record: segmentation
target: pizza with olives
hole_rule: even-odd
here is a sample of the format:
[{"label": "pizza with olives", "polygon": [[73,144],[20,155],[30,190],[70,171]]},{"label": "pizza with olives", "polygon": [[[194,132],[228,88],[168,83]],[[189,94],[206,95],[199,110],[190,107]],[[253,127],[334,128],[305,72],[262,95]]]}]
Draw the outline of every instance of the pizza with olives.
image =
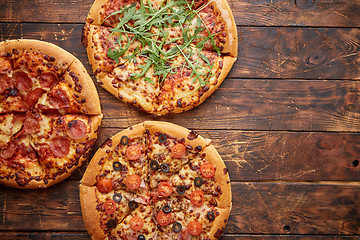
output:
[{"label": "pizza with olives", "polygon": [[226,77],[235,61],[237,56],[237,30],[232,13],[226,0],[151,0],[147,1],[133,0],[95,0],[93,5],[88,15],[84,30],[83,42],[87,50],[89,60],[98,83],[117,98],[153,115],[162,115],[186,111],[200,104],[216,90]]},{"label": "pizza with olives", "polygon": [[79,60],[69,53],[55,45],[41,41],[24,39],[0,42],[0,183],[13,187],[22,188],[44,188],[63,180],[84,162],[98,135],[98,129],[102,118],[98,95],[94,83]]},{"label": "pizza with olives", "polygon": [[146,121],[129,128],[108,139],[98,150],[89,164],[80,184],[80,198],[83,217],[86,227],[92,239],[153,240],[184,239],[216,239],[222,236],[231,208],[231,187],[227,168],[210,140],[205,139],[194,132],[170,123],[151,121]]}]

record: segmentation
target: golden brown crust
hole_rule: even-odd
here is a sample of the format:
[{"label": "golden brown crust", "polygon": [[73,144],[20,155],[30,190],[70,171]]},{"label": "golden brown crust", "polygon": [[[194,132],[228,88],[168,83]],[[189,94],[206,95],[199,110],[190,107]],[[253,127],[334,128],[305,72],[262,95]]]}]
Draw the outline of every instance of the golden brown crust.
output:
[{"label": "golden brown crust", "polygon": [[[180,107],[176,104],[176,100],[173,101],[174,110],[173,113],[179,113],[190,110],[191,109],[199,105],[205,101],[214,92],[221,84],[223,82],[230,71],[233,65],[236,60],[236,58],[228,56],[224,56],[226,57],[223,57],[223,67],[215,85],[208,85],[210,86],[209,90],[204,93],[200,98],[199,102],[195,105],[189,105],[184,108]],[[158,111],[157,115],[164,115],[168,113],[167,109],[164,110],[159,112]],[[200,94],[196,91],[190,95],[188,96]]]},{"label": "golden brown crust", "polygon": [[210,5],[214,6],[215,10],[220,13],[220,17],[224,20],[222,21],[225,25],[225,30],[223,31],[227,34],[226,36],[226,40],[222,53],[231,54],[229,55],[235,58],[237,57],[238,47],[238,41],[237,30],[234,18],[231,10],[227,1],[225,0],[212,0],[210,4]]},{"label": "golden brown crust", "polygon": [[227,168],[221,157],[213,145],[208,145],[204,150],[205,155],[206,153],[205,159],[211,163],[216,167],[216,170],[214,178],[216,183],[220,186],[222,194],[220,196],[218,200],[218,207],[223,208],[231,208],[232,198],[230,180]]},{"label": "golden brown crust", "polygon": [[66,81],[70,83],[73,87],[73,89],[80,98],[85,100],[83,107],[86,110],[87,114],[94,115],[101,115],[101,109],[100,102],[97,90],[91,77],[90,77],[82,63],[77,59],[69,66],[69,71],[66,71],[64,76]]},{"label": "golden brown crust", "polygon": [[194,132],[187,129],[178,125],[167,122],[157,121],[145,121],[144,124],[145,128],[149,130],[151,132],[149,133],[162,132],[168,134],[176,138],[180,139],[184,138],[186,144],[188,144],[194,148],[198,146],[200,146],[204,149],[209,143],[210,145],[210,140],[204,138]]},{"label": "golden brown crust", "polygon": [[228,219],[230,212],[231,209],[229,208],[222,208],[218,209],[218,210],[220,214],[216,217],[213,223],[213,225],[210,231],[210,236],[212,240],[216,240],[224,233],[224,229],[228,220]]},{"label": "golden brown crust", "polygon": [[91,25],[86,24],[85,27],[85,38],[87,43],[86,47],[88,58],[94,74],[95,74],[98,80],[99,80],[106,76],[107,72],[103,72],[103,69],[101,69],[102,71],[98,73],[97,74],[97,69],[100,69],[101,64],[101,61],[97,61],[95,58],[95,56],[98,52],[97,51],[97,47],[94,42],[93,39],[93,34],[95,29],[99,28],[99,27]]},{"label": "golden brown crust", "polygon": [[97,211],[97,205],[96,188],[94,187],[90,187],[82,185],[80,185],[80,198],[81,208],[83,220],[88,231],[92,239],[104,239],[107,237],[106,236],[99,226],[100,220],[101,215],[100,217],[99,211]]},{"label": "golden brown crust", "polygon": [[102,15],[98,14],[101,12],[102,6],[104,4],[105,0],[95,0],[91,8],[87,17],[87,23],[89,23],[95,25],[100,26],[101,22],[100,17]]},{"label": "golden brown crust", "polygon": [[81,181],[81,184],[87,186],[94,186],[96,182],[96,177],[100,171],[100,167],[99,162],[103,157],[107,155],[107,151],[112,150],[120,143],[121,137],[125,135],[130,138],[143,135],[145,131],[145,129],[143,123],[141,123],[134,126],[128,128],[118,133],[106,141],[98,150],[93,157],[88,166],[86,171],[85,172]]},{"label": "golden brown crust", "polygon": [[55,58],[54,62],[56,66],[64,71],[75,61],[76,57],[65,50],[51,43],[41,41],[37,40],[27,39],[18,39],[14,40],[7,40],[2,43],[5,47],[5,52],[10,53],[15,49],[19,51],[24,51],[28,50],[35,51],[39,51],[51,57]]},{"label": "golden brown crust", "polygon": [[223,82],[230,71],[233,65],[236,60],[234,57],[226,56],[223,59],[223,67],[220,75],[217,80],[217,84],[215,85],[210,86],[210,89],[201,96],[199,105],[201,103],[211,95],[221,84]]}]

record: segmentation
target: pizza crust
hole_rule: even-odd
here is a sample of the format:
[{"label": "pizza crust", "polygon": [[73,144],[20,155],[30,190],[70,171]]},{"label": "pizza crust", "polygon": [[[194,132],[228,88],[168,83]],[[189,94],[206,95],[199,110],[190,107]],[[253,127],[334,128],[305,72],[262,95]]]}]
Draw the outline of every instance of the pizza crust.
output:
[{"label": "pizza crust", "polygon": [[28,50],[33,51],[38,51],[44,53],[50,57],[54,57],[55,59],[56,66],[63,71],[64,71],[75,61],[76,57],[65,50],[61,48],[54,44],[42,41],[29,39],[17,39],[15,40],[7,40],[0,43],[0,48],[2,44],[5,48],[5,52],[12,53],[13,49],[24,51]]},{"label": "pizza crust", "polygon": [[207,161],[213,164],[216,168],[215,176],[214,177],[216,182],[217,182],[221,189],[222,194],[220,196],[218,200],[218,207],[223,208],[231,208],[232,204],[232,200],[231,187],[228,171],[225,164],[221,158],[221,157],[213,145],[210,145],[204,149],[204,153],[206,154],[205,159]]},{"label": "pizza crust", "polygon": [[210,144],[210,140],[204,138],[199,135],[196,135],[196,133],[178,125],[167,122],[157,121],[145,121],[144,124],[145,128],[149,130],[151,133],[160,132],[168,134],[179,139],[184,139],[186,144],[190,145],[194,148],[201,145],[202,149],[203,149]]},{"label": "pizza crust", "polygon": [[220,214],[216,217],[213,223],[213,226],[210,231],[210,234],[209,234],[212,240],[216,240],[221,236],[223,235],[228,219],[228,217],[230,213],[231,208],[219,208],[221,209],[217,209]]},{"label": "pizza crust", "polygon": [[222,18],[225,25],[226,39],[226,40],[222,53],[227,54],[235,58],[237,57],[238,47],[238,41],[237,30],[234,18],[231,10],[227,1],[225,0],[210,0],[210,5],[214,6],[215,10],[220,13],[220,17]]},{"label": "pizza crust", "polygon": [[81,184],[87,186],[94,186],[96,182],[96,177],[100,171],[101,167],[98,163],[103,157],[107,155],[107,151],[112,151],[120,142],[122,136],[127,136],[131,138],[143,135],[145,133],[145,129],[143,123],[141,123],[134,126],[128,128],[122,131],[105,141],[105,142],[98,150],[93,157],[88,166],[86,172],[85,172],[81,181]]},{"label": "pizza crust", "polygon": [[100,222],[101,222],[100,217],[101,217],[98,211],[97,210],[97,205],[96,188],[94,187],[90,187],[82,185],[80,185],[80,199],[82,215],[86,228],[92,239],[103,239],[107,238],[103,231],[98,227]]},{"label": "pizza crust", "polygon": [[[98,93],[91,77],[90,77],[82,63],[77,59],[71,64],[71,65],[64,75],[66,81],[72,85],[72,89],[76,92],[77,86],[81,86],[81,90],[77,94],[81,99],[85,99],[84,108],[87,114],[94,115],[101,115],[101,108]],[[78,83],[75,82],[78,81]]]}]

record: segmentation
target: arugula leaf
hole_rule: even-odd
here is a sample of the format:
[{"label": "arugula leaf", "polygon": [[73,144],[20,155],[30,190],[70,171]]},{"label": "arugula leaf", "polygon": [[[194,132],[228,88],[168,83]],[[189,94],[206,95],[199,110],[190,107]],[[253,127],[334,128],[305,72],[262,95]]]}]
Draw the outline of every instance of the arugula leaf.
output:
[{"label": "arugula leaf", "polygon": [[156,84],[155,83],[150,77],[145,77],[144,80],[152,84]]}]

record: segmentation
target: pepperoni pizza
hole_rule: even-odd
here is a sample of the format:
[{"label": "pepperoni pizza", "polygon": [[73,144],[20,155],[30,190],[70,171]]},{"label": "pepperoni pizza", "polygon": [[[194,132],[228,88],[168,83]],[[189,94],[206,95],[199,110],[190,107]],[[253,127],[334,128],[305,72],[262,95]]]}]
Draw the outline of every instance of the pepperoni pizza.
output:
[{"label": "pepperoni pizza", "polygon": [[237,57],[237,30],[232,13],[226,0],[179,0],[175,1],[163,0],[151,0],[147,1],[133,0],[95,0],[88,16],[84,30],[84,42],[93,71],[99,84],[116,97],[125,102],[154,115],[162,115],[186,111],[200,104],[218,88],[229,72]]},{"label": "pepperoni pizza", "polygon": [[194,132],[173,124],[164,122],[146,121],[120,132],[106,141],[93,157],[81,181],[80,190],[80,196],[83,218],[87,229],[92,239],[153,240],[186,239],[217,239],[222,235],[232,206],[230,181],[227,168],[218,153],[209,140],[203,138]]},{"label": "pepperoni pizza", "polygon": [[102,117],[98,95],[92,80],[79,60],[64,50],[52,44],[35,40],[12,40],[0,42],[0,183],[13,187],[22,188],[43,188],[54,184],[66,178],[79,166],[83,163],[97,138],[98,130]]}]

